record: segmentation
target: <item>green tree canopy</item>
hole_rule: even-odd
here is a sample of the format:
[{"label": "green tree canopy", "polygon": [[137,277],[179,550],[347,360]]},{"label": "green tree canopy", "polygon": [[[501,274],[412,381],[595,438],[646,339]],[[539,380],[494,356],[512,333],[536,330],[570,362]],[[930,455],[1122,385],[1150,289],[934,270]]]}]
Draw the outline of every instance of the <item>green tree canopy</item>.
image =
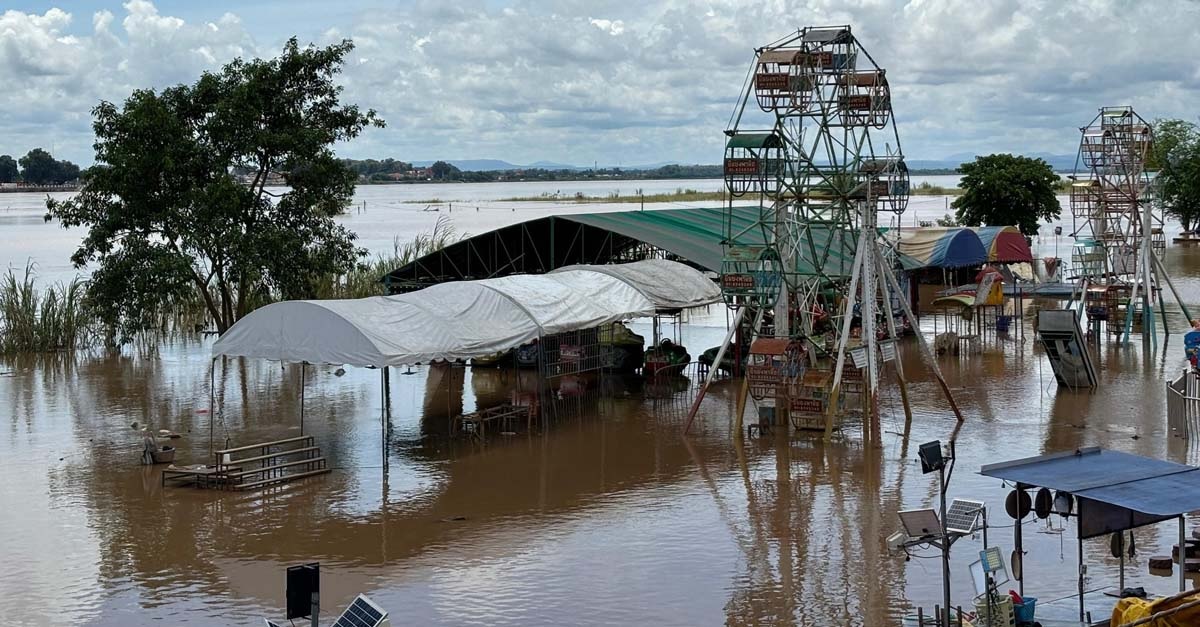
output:
[{"label": "green tree canopy", "polygon": [[[222,333],[267,295],[288,298],[311,297],[320,278],[350,270],[365,252],[354,245],[355,235],[333,221],[350,203],[355,175],[331,150],[332,144],[356,137],[367,125],[384,125],[374,112],[339,102],[341,87],[333,82],[353,44],[349,40],[324,48],[299,46],[293,37],[277,59],[234,60],[217,73],[204,73],[195,84],[136,91],[120,106],[103,101],[93,110],[97,165],[85,172],[81,193],[66,201],[47,200],[49,215],[68,227],[85,226],[89,232],[72,258],[77,267],[96,262],[88,295],[104,321],[126,337],[151,325],[180,300],[199,298]],[[288,191],[278,192],[265,188],[270,174],[283,175]]]},{"label": "green tree canopy", "polygon": [[18,163],[11,155],[0,155],[0,183],[12,183],[19,180],[19,174]]},{"label": "green tree canopy", "polygon": [[447,162],[439,160],[433,163],[430,168],[434,179],[440,180],[451,179],[455,179],[459,178],[461,171],[455,166]]},{"label": "green tree canopy", "polygon": [[21,178],[27,183],[37,185],[61,184],[79,179],[81,173],[79,167],[68,161],[58,161],[49,153],[41,148],[34,148],[19,160],[22,171]]},{"label": "green tree canopy", "polygon": [[1059,218],[1062,209],[1055,195],[1059,177],[1047,162],[1040,159],[1004,154],[994,154],[975,158],[973,162],[962,164],[959,168],[962,178],[958,186],[965,191],[951,203],[956,211],[956,221],[965,226],[1016,226],[1026,235],[1036,235],[1040,220],[1050,221]]},{"label": "green tree canopy", "polygon": [[1186,232],[1200,226],[1200,130],[1195,123],[1176,119],[1165,119],[1154,122],[1154,148],[1147,167],[1159,171],[1156,180],[1157,191],[1166,213],[1177,218]]}]

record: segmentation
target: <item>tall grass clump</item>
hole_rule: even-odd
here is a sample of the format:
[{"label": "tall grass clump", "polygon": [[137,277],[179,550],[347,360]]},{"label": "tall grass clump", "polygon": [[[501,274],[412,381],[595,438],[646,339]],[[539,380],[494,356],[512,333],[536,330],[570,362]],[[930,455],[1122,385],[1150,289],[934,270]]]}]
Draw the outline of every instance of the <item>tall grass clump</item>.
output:
[{"label": "tall grass clump", "polygon": [[33,265],[29,264],[20,278],[11,268],[0,282],[0,354],[10,354],[22,352],[45,352],[59,350],[70,350],[87,345],[94,338],[95,322],[85,303],[86,284],[77,277],[67,284],[54,284],[38,290],[34,280]]},{"label": "tall grass clump", "polygon": [[434,252],[467,237],[467,235],[459,235],[449,216],[440,216],[432,230],[418,235],[409,241],[402,241],[398,238],[393,239],[393,250],[389,253],[379,254],[359,264],[351,271],[342,275],[330,277],[318,290],[318,298],[359,298],[386,294],[386,286],[381,280],[384,275],[421,257]]}]

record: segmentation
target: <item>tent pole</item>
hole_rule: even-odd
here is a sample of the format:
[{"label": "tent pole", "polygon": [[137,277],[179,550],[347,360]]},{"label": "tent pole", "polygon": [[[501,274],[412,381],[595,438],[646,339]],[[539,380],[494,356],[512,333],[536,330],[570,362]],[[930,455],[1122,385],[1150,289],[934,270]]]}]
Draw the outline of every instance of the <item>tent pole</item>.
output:
[{"label": "tent pole", "polygon": [[1185,564],[1186,564],[1186,534],[1185,515],[1181,514],[1179,518],[1178,530],[1179,542],[1179,564],[1178,583],[1179,591],[1182,592],[1186,590]]},{"label": "tent pole", "polygon": [[386,365],[381,370],[381,451],[382,463],[386,476],[387,456],[387,415],[388,411],[389,387],[390,384]]},{"label": "tent pole", "polygon": [[1083,548],[1082,527],[1082,506],[1080,505],[1080,511],[1077,517],[1077,537],[1078,559],[1078,579],[1079,601],[1079,620],[1082,624],[1085,620],[1084,597],[1085,593],[1084,586],[1085,588],[1084,576],[1085,572]]},{"label": "tent pole", "polygon": [[1125,589],[1125,540],[1124,531],[1121,531],[1119,536],[1120,540],[1119,544],[1120,548],[1119,565],[1119,583],[1118,594]]},{"label": "tent pole", "polygon": [[304,425],[305,393],[305,376],[306,362],[301,361],[300,380],[300,435],[304,436]]},{"label": "tent pole", "polygon": [[214,357],[210,363],[210,382],[209,417],[209,457],[211,458],[214,453],[214,433],[215,411],[215,370],[216,358]]}]

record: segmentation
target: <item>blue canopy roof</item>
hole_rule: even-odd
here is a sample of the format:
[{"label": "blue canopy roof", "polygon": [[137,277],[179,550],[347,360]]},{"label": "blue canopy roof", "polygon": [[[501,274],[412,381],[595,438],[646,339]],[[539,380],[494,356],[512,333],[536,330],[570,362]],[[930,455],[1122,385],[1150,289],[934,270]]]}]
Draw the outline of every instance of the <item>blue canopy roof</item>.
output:
[{"label": "blue canopy roof", "polygon": [[909,270],[924,268],[941,268],[950,269],[980,265],[988,261],[988,254],[977,233],[968,228],[921,227],[916,229],[901,229],[897,249],[899,259],[903,268]]},{"label": "blue canopy roof", "polygon": [[1161,521],[1200,509],[1200,468],[1132,454],[1091,447],[1069,452],[1058,453],[982,466],[980,474],[1020,484],[1026,487],[1044,487],[1073,494],[1079,504],[1078,510],[1084,538]]}]

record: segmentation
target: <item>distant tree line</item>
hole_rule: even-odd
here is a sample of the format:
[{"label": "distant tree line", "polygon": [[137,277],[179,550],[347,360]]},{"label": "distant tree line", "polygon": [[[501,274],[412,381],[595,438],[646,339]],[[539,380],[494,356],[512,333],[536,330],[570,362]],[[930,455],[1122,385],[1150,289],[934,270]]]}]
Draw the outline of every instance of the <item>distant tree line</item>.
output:
[{"label": "distant tree line", "polygon": [[389,182],[399,180],[428,180],[450,182],[463,182],[583,180],[594,179],[683,179],[722,178],[722,165],[668,165],[651,169],[630,170],[618,168],[558,169],[534,168],[482,171],[465,171],[446,161],[440,160],[425,168],[414,167],[411,163],[388,158],[383,160],[363,160],[344,159],[343,162],[363,179],[373,182]]},{"label": "distant tree line", "polygon": [[79,180],[81,172],[80,167],[69,161],[54,159],[52,155],[41,148],[35,148],[19,159],[15,159],[10,155],[0,155],[0,183],[16,183],[21,182],[32,185],[42,185],[61,184]]},{"label": "distant tree line", "polygon": [[[363,160],[343,159],[344,163],[363,180],[378,183],[425,180],[452,182],[541,181],[606,179],[628,180],[651,179],[707,179],[723,177],[723,165],[686,165],[672,164],[650,169],[594,168],[564,168],[560,169],[532,168],[480,171],[465,171],[444,160],[436,161],[427,168],[417,167],[411,163],[390,158],[382,160],[370,159]],[[911,174],[957,174],[956,169],[928,169],[924,170],[912,170]]]}]

